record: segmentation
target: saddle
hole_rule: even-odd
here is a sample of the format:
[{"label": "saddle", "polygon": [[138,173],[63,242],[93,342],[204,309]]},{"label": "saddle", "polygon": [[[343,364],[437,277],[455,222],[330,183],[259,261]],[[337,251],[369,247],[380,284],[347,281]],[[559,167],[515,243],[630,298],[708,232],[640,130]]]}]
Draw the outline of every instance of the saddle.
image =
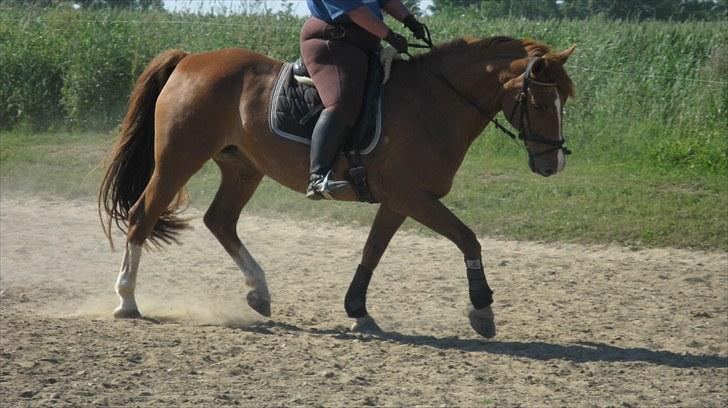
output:
[{"label": "saddle", "polygon": [[[300,59],[294,63],[285,63],[276,80],[270,104],[269,127],[274,134],[292,141],[310,145],[314,127],[324,107],[318,93]],[[360,201],[373,203],[377,202],[372,195],[366,180],[366,173],[361,161],[361,156],[370,154],[380,142],[382,128],[383,70],[379,55],[375,54],[370,58],[364,99],[357,123],[341,149],[350,165],[345,174]]]}]

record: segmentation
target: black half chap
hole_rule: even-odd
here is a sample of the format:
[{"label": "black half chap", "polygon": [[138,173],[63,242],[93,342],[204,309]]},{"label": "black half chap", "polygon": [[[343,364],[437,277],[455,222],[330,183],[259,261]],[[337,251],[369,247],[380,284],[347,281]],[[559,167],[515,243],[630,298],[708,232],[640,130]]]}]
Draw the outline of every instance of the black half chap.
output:
[{"label": "black half chap", "polygon": [[472,305],[477,309],[481,309],[492,304],[493,302],[493,292],[489,286],[486,279],[481,258],[465,260],[469,287],[469,295]]}]

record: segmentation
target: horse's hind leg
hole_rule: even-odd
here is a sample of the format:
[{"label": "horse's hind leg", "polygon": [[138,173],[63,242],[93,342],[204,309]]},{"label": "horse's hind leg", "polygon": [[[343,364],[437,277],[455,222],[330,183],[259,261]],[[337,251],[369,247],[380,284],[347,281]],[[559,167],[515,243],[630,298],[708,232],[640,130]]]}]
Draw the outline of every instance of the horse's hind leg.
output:
[{"label": "horse's hind leg", "polygon": [[134,244],[127,241],[119,274],[115,286],[116,292],[120,299],[120,304],[113,312],[114,317],[119,318],[140,318],[141,316],[139,312],[134,293],[136,285],[136,279],[142,248],[142,244]]},{"label": "horse's hind leg", "polygon": [[361,262],[350,285],[345,298],[345,308],[349,317],[357,319],[351,330],[364,331],[378,331],[379,329],[374,320],[370,317],[366,308],[366,294],[371,277],[390,241],[393,236],[407,217],[395,212],[384,205],[380,205],[364,248]]},{"label": "horse's hind leg", "polygon": [[247,161],[237,149],[230,147],[217,156],[215,160],[221,171],[221,184],[211,205],[203,218],[206,225],[230,255],[245,276],[246,284],[253,289],[247,294],[247,301],[250,306],[259,313],[267,317],[271,316],[270,303],[270,296],[264,272],[239,238],[236,229],[237,224],[241,211],[253,194],[262,179],[262,174]]},{"label": "horse's hind leg", "polygon": [[199,170],[208,157],[201,156],[196,158],[187,157],[184,163],[161,157],[143,193],[131,209],[129,213],[129,226],[125,251],[115,288],[120,300],[120,305],[114,312],[114,316],[118,318],[136,318],[140,317],[135,297],[136,280],[143,244],[152,233],[157,222],[177,194],[193,174]]}]

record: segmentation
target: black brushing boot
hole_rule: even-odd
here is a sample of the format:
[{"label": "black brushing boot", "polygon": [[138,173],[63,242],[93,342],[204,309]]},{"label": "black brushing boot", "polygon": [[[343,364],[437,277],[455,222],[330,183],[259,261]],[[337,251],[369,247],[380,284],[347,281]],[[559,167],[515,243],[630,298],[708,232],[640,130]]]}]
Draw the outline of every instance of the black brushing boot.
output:
[{"label": "black brushing boot", "polygon": [[331,169],[334,161],[339,152],[350,128],[336,114],[328,109],[324,109],[321,114],[314,128],[311,141],[310,166],[310,177],[306,197],[311,199],[318,200],[324,198],[331,198],[330,193],[349,186],[348,181],[334,181],[330,179],[332,175]]}]

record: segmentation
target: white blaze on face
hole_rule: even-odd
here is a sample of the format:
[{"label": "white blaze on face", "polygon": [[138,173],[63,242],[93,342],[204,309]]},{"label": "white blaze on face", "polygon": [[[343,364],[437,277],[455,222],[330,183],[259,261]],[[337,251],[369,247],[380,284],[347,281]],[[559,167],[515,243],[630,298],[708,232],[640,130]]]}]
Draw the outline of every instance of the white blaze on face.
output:
[{"label": "white blaze on face", "polygon": [[[554,103],[557,114],[558,126],[559,140],[563,140],[562,129],[562,109],[559,92],[555,88],[555,99]],[[556,172],[562,171],[565,165],[565,157],[563,149],[557,149],[557,158],[558,162]]]}]

